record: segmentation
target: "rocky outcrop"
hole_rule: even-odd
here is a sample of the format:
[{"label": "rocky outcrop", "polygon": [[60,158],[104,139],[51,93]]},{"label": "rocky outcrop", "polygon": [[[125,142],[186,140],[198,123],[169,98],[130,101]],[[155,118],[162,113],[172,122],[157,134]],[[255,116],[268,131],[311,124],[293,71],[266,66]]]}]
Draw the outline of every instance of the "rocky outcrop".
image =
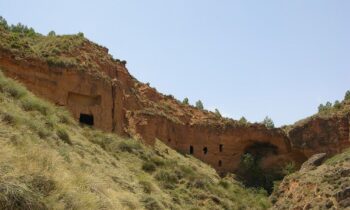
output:
[{"label": "rocky outcrop", "polygon": [[350,137],[349,133],[350,123],[350,115],[348,110],[349,102],[344,101],[342,105],[342,109],[338,110],[333,110],[332,112],[324,114],[321,113],[306,119],[293,125],[291,130],[288,133],[289,138],[292,146],[294,150],[298,150],[302,153],[307,157],[310,157],[314,154],[321,153],[325,153],[329,156],[339,153],[350,146]]},{"label": "rocky outcrop", "polygon": [[306,161],[301,165],[300,171],[307,171],[315,169],[317,166],[321,165],[324,160],[326,159],[327,155],[326,153],[319,153],[321,154],[316,154],[312,156]]},{"label": "rocky outcrop", "polygon": [[274,209],[346,209],[350,208],[350,153],[348,151],[327,161],[323,165],[316,167],[315,165],[312,170],[302,170],[289,176],[285,177],[283,181],[270,197],[271,200],[274,204]]}]

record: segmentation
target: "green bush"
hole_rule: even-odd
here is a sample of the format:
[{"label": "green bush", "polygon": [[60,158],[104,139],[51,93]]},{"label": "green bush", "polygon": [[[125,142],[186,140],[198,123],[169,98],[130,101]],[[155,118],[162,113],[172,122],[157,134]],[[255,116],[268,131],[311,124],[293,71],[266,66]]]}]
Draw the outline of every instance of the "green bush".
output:
[{"label": "green bush", "polygon": [[165,169],[158,171],[156,175],[155,176],[156,179],[162,183],[164,187],[169,189],[173,189],[178,182],[179,180],[177,176],[175,175],[173,171],[163,170]]},{"label": "green bush", "polygon": [[156,169],[156,165],[154,163],[147,161],[148,162],[144,162],[142,166],[142,169],[147,172],[154,172]]},{"label": "green bush", "polygon": [[294,162],[289,162],[291,163],[287,163],[282,169],[282,174],[286,176],[291,174],[295,172],[297,170],[296,166]]},{"label": "green bush", "polygon": [[64,128],[59,128],[57,131],[57,136],[64,142],[70,145],[72,145],[72,143],[69,135],[66,130],[62,129]]},{"label": "green bush", "polygon": [[47,64],[52,67],[72,67],[76,65],[77,64],[74,58],[57,57],[56,57],[51,56],[46,59]]},{"label": "green bush", "polygon": [[6,79],[2,73],[0,73],[0,91],[6,93],[12,97],[16,99],[18,99],[26,95],[27,94],[26,90],[27,89],[22,86],[16,83],[15,81]]},{"label": "green bush", "polygon": [[21,103],[23,110],[28,111],[37,111],[44,115],[47,115],[49,110],[49,106],[43,101],[34,97],[27,97],[22,100],[21,99]]}]

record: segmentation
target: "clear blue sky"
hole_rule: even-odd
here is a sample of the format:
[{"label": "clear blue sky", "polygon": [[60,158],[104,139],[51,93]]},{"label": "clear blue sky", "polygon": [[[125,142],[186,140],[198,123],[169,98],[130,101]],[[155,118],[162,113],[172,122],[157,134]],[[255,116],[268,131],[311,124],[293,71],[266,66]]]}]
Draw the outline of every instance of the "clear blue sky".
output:
[{"label": "clear blue sky", "polygon": [[205,107],[209,109],[218,108],[224,115],[236,118],[244,116],[251,121],[261,121],[267,114],[273,119],[276,125],[288,124],[315,113],[320,103],[343,98],[344,92],[350,88],[350,0],[243,0],[239,1],[229,0],[216,1],[212,0],[101,0],[97,1],[81,0],[0,0],[0,14],[12,24],[20,22],[32,27],[41,33],[46,34],[53,29],[59,34],[84,32],[85,36],[94,41],[109,48],[114,57],[128,60],[128,70],[141,81],[148,82],[162,92],[173,95],[179,99],[188,97],[192,103],[201,98]]}]

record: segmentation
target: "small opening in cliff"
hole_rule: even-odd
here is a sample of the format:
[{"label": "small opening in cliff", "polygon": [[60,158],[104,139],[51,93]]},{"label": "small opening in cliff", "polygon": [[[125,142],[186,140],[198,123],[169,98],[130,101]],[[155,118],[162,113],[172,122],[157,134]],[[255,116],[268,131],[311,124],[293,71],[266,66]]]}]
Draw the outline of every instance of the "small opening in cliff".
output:
[{"label": "small opening in cliff", "polygon": [[220,168],[222,166],[222,162],[223,161],[219,160],[218,165]]},{"label": "small opening in cliff", "polygon": [[204,155],[206,155],[208,152],[208,148],[206,147],[204,147],[203,150]]},{"label": "small opening in cliff", "polygon": [[223,150],[223,144],[220,144],[219,147],[219,151],[222,152]]},{"label": "small opening in cliff", "polygon": [[80,123],[92,126],[94,125],[94,119],[93,115],[86,114],[82,114],[81,112],[79,120]]},{"label": "small opening in cliff", "polygon": [[194,150],[193,146],[191,144],[190,146],[190,154],[193,154]]}]

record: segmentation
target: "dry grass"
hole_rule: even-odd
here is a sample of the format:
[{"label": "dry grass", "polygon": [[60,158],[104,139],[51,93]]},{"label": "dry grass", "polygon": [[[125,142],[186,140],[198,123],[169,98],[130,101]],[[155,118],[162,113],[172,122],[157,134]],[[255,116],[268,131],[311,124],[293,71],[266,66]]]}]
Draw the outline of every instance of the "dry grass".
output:
[{"label": "dry grass", "polygon": [[133,139],[124,139],[112,134],[107,134],[87,127],[83,128],[77,125],[67,112],[35,97],[24,88],[0,74],[0,207],[5,207],[9,209],[144,209],[265,209],[270,206],[265,193],[246,189],[232,178],[221,179],[211,167],[191,157],[183,156],[158,141],[155,148],[150,148]]}]

